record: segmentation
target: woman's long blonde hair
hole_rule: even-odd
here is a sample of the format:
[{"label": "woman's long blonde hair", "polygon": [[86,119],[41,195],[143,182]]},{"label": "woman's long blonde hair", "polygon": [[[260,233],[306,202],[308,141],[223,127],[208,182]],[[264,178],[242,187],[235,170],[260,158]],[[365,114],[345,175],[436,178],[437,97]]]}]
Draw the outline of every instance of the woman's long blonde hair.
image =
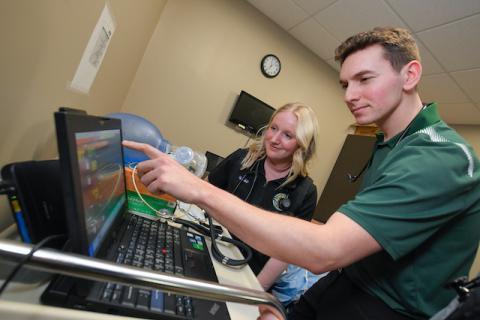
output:
[{"label": "woman's long blonde hair", "polygon": [[261,136],[256,139],[250,144],[248,152],[242,162],[241,170],[249,168],[258,160],[264,159],[266,155],[265,145],[264,141],[266,132],[270,126],[275,116],[281,112],[290,111],[297,117],[296,137],[298,148],[293,155],[292,165],[289,171],[285,182],[280,186],[283,186],[295,180],[299,175],[304,176],[308,176],[307,163],[315,153],[316,149],[316,143],[318,132],[318,120],[313,110],[309,107],[301,103],[295,102],[286,104],[274,112]]}]

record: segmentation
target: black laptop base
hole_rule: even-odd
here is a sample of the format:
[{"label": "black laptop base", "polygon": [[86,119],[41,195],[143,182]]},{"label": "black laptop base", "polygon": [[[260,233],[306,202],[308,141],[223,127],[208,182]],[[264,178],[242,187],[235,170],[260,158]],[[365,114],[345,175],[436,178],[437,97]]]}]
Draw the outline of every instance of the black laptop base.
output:
[{"label": "black laptop base", "polygon": [[88,299],[86,295],[82,296],[80,292],[86,290],[75,286],[82,281],[85,285],[93,287],[96,283],[66,276],[55,276],[41,298],[41,302],[45,304],[60,307],[118,315],[133,317],[153,319],[205,319],[226,320],[230,319],[225,303],[206,300],[196,298],[192,298],[192,305],[195,311],[194,317],[190,317],[186,315],[177,314],[177,310],[178,304],[176,295],[171,295],[171,302],[165,304],[163,311],[154,311],[150,310],[146,307],[143,309],[137,305],[132,307],[122,306],[119,309],[119,305],[110,302],[106,303],[93,299]]},{"label": "black laptop base", "polygon": [[[202,319],[223,320],[230,319],[225,303],[194,298],[166,293],[159,290],[149,290],[111,283],[88,281],[66,276],[56,276],[41,296],[41,301],[45,304],[104,313],[146,318],[161,319]],[[105,258],[109,261],[145,268],[153,271],[218,282],[203,236],[189,232],[184,229],[170,226],[166,223],[152,221],[132,214],[120,228],[119,236],[107,252]],[[144,251],[147,258],[142,258],[137,253]],[[133,243],[136,248],[129,250],[129,243]],[[151,241],[155,244],[154,248],[150,245]],[[148,227],[148,231],[142,230]],[[156,257],[159,252],[160,258]]]}]

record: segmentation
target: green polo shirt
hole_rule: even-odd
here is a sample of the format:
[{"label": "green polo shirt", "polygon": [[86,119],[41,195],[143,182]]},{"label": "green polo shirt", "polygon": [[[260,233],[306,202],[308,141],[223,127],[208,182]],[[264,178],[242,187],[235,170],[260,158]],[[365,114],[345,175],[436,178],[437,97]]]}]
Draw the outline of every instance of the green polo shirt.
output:
[{"label": "green polo shirt", "polygon": [[480,238],[480,164],[471,147],[466,141],[440,119],[435,104],[431,104],[419,113],[405,133],[401,133],[384,143],[383,136],[379,135],[371,165],[366,173],[360,190],[356,197],[338,210],[355,221],[374,237],[384,250],[355,263],[344,270],[348,277],[367,292],[379,298],[392,308],[415,319],[429,317],[442,308],[455,296],[455,291],[443,287],[446,283],[458,277],[468,275]]}]

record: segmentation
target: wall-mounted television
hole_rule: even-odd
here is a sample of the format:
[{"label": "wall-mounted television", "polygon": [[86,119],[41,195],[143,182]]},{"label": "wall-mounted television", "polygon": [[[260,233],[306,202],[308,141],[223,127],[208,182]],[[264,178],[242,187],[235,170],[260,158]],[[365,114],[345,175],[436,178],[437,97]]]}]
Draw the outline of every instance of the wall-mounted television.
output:
[{"label": "wall-mounted television", "polygon": [[275,109],[259,99],[242,90],[233,108],[228,121],[253,134],[257,134],[261,128],[267,125],[272,114],[274,113]]}]

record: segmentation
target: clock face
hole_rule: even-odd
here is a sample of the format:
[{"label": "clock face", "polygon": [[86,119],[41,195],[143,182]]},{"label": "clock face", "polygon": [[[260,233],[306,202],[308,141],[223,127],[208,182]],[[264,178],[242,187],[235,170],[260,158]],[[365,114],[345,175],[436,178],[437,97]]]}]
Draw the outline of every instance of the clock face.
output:
[{"label": "clock face", "polygon": [[281,69],[281,65],[280,61],[278,57],[272,54],[268,54],[262,59],[261,64],[261,69],[263,74],[267,77],[271,78],[275,77],[279,74]]}]

